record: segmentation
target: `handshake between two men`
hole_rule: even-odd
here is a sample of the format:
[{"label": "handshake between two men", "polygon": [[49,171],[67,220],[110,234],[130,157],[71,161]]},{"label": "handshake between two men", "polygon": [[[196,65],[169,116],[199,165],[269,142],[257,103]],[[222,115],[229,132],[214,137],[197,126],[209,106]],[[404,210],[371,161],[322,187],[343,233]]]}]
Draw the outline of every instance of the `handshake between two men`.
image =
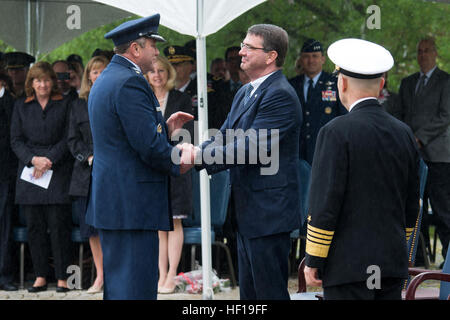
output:
[{"label": "handshake between two men", "polygon": [[[189,143],[176,144],[176,147],[181,151],[180,166],[180,174],[183,174],[189,171],[194,165],[195,156],[200,149]],[[166,123],[168,127],[170,137],[176,136],[183,126],[186,123],[193,120],[194,116],[188,113],[182,112],[180,111],[173,114],[167,119]]]}]

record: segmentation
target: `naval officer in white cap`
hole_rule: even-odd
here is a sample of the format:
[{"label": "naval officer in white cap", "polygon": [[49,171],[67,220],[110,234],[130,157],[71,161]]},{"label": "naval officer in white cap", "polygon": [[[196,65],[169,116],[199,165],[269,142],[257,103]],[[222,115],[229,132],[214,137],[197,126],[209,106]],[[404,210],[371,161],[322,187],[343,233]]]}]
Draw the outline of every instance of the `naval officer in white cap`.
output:
[{"label": "naval officer in white cap", "polygon": [[414,136],[408,126],[391,116],[382,109],[376,98],[383,87],[384,81],[382,74],[390,69],[394,62],[390,53],[384,48],[374,43],[358,39],[345,39],[333,43],[328,50],[328,56],[337,66],[339,97],[349,113],[331,121],[320,130],[318,137],[312,169],[307,236],[305,278],[309,285],[323,286],[325,299],[362,299],[366,300],[389,299],[401,299],[402,285],[408,274],[407,238],[411,235],[419,209],[419,156]]},{"label": "naval officer in white cap", "polygon": [[158,33],[160,14],[126,22],[106,34],[105,38],[114,40],[115,54],[110,63],[95,82],[89,96],[88,107],[93,139],[94,155],[91,190],[86,218],[86,222],[98,229],[103,253],[104,275],[104,299],[127,299],[140,300],[157,298],[158,264],[158,230],[172,231],[173,226],[169,203],[169,175],[176,176],[183,173],[194,165],[174,164],[171,160],[172,150],[178,151],[169,141],[171,134],[189,120],[194,119],[191,115],[180,112],[173,114],[166,122],[160,110],[159,103],[143,75],[153,69],[153,65],[159,52],[156,46],[156,41],[165,41]]}]

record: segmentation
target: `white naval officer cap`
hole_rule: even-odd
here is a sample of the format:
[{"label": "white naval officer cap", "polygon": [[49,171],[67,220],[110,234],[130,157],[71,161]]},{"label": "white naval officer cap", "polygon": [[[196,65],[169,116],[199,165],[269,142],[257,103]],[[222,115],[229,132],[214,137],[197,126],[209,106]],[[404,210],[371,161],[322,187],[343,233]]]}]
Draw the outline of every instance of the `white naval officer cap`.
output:
[{"label": "white naval officer cap", "polygon": [[336,64],[336,69],[335,73],[341,73],[353,78],[364,79],[373,79],[381,77],[384,73],[391,69],[394,64],[394,60],[390,52],[383,47],[375,43],[360,39],[351,38],[339,40],[330,45],[327,51],[328,56],[332,62]]}]

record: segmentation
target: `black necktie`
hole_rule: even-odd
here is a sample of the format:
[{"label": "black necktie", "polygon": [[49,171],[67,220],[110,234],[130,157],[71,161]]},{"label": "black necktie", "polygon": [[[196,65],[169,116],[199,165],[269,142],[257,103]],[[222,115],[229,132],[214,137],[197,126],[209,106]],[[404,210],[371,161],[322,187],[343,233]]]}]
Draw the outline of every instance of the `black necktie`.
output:
[{"label": "black necktie", "polygon": [[306,101],[310,101],[309,100],[312,94],[313,86],[313,80],[311,79],[310,78],[308,82],[309,84],[307,91],[307,97]]},{"label": "black necktie", "polygon": [[420,78],[419,81],[419,83],[416,90],[416,94],[417,96],[421,94],[423,90],[425,85],[425,81],[427,77],[424,73]]},{"label": "black necktie", "polygon": [[244,106],[247,105],[247,104],[250,99],[252,90],[253,90],[253,88],[251,84],[248,84],[248,85],[246,89],[243,102],[244,102]]}]

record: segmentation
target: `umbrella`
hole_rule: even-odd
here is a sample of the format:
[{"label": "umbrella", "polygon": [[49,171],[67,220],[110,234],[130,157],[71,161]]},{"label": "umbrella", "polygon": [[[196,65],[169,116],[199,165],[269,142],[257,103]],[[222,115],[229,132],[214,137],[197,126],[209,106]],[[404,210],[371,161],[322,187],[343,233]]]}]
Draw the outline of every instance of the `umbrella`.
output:
[{"label": "umbrella", "polygon": [[1,0],[0,21],[0,39],[13,47],[18,51],[22,51],[27,52],[36,57],[40,54],[49,52],[66,42],[94,28],[131,16],[130,12],[125,11],[89,0]]},{"label": "umbrella", "polygon": [[[207,92],[206,43],[206,36],[216,32],[237,17],[266,0],[149,0],[145,1],[139,0],[95,0],[133,13],[140,16],[149,16],[159,12],[161,16],[160,23],[165,26],[178,32],[196,37],[197,72],[198,104],[198,130],[200,143],[206,139],[205,134],[208,130],[207,101]],[[210,199],[209,180],[206,171],[202,170],[200,174],[201,216],[202,240],[203,299],[208,300],[213,299],[213,294],[211,274],[211,242]]]}]

